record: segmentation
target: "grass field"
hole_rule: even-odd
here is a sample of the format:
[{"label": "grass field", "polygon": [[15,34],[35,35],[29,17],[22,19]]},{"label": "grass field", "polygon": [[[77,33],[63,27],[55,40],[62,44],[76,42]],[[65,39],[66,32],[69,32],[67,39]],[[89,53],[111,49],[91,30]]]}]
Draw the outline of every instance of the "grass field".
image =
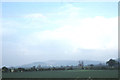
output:
[{"label": "grass field", "polygon": [[118,71],[116,70],[67,70],[63,71],[44,71],[30,72],[19,72],[7,73],[3,73],[2,76],[4,78],[89,78],[87,77],[96,78],[118,78]]}]

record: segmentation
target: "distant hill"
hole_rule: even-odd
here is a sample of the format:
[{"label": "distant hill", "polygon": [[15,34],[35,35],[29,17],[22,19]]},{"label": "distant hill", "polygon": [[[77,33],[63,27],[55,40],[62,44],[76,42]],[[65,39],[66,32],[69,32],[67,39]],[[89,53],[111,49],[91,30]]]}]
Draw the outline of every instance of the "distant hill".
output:
[{"label": "distant hill", "polygon": [[[68,60],[49,60],[51,61],[40,62],[36,62],[28,64],[26,64],[18,67],[20,67],[27,68],[35,66],[38,67],[36,66],[41,65],[43,67],[49,67],[56,66],[54,67],[60,66],[64,66],[71,65],[75,66],[78,65],[78,61]],[[92,61],[82,60],[80,60],[84,62],[84,65],[92,64],[96,65],[100,63],[104,63],[105,62],[97,61]]]}]

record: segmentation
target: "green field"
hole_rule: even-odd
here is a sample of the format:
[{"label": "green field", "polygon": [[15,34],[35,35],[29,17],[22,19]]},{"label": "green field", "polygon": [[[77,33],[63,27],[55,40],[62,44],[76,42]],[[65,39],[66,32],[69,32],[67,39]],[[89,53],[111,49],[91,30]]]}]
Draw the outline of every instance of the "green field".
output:
[{"label": "green field", "polygon": [[4,78],[89,78],[87,77],[96,78],[118,78],[118,71],[116,70],[67,70],[63,71],[44,71],[30,72],[19,72],[7,73],[3,73],[2,76]]}]

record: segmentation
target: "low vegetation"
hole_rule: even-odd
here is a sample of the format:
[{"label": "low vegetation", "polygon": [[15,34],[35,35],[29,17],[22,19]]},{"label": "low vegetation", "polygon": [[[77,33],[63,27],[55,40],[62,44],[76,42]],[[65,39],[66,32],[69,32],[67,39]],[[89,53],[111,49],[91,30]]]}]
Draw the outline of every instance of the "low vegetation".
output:
[{"label": "low vegetation", "polygon": [[118,65],[119,67],[119,62],[115,61],[117,60],[110,59],[110,60],[106,62],[106,65],[101,64],[101,63],[97,65],[90,64],[86,66],[85,67],[82,61],[80,64],[80,61],[78,65],[74,66],[67,66],[53,67],[55,66],[51,67],[47,67],[47,68],[39,66],[41,65],[36,66],[38,67],[34,66],[30,68],[15,68],[11,67],[13,68],[2,67],[2,71],[3,73],[6,72],[20,72],[35,71],[48,71],[63,70],[115,70],[119,68]]},{"label": "low vegetation", "polygon": [[11,67],[13,68],[2,67],[3,77],[4,78],[77,78],[75,77],[82,78],[86,78],[90,77],[95,78],[116,78],[118,77],[118,73],[117,71],[120,66],[119,62],[115,60],[111,59],[105,63],[107,64],[105,65],[101,64],[101,63],[98,65],[88,64],[90,65],[84,66],[83,61],[81,62],[79,62],[79,64],[75,66],[68,66],[52,67],[46,67],[48,68],[42,67],[40,65],[36,66],[38,67],[34,66],[30,68],[15,68]]}]

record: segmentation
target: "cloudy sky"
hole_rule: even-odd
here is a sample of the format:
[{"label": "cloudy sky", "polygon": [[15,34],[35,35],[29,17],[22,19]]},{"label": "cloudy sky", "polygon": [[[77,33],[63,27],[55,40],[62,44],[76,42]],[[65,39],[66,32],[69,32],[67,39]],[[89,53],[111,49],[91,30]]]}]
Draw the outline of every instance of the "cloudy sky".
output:
[{"label": "cloudy sky", "polygon": [[18,2],[20,3],[14,2],[15,3],[10,2],[6,3],[4,2],[2,5],[2,29],[3,33],[2,42],[2,57],[3,65],[9,66],[13,66],[31,63],[32,62],[42,61],[53,60],[88,60],[105,61],[110,59],[111,58],[117,58],[118,54],[118,17],[118,3],[116,2],[80,2],[76,3],[64,2],[31,2]]}]

